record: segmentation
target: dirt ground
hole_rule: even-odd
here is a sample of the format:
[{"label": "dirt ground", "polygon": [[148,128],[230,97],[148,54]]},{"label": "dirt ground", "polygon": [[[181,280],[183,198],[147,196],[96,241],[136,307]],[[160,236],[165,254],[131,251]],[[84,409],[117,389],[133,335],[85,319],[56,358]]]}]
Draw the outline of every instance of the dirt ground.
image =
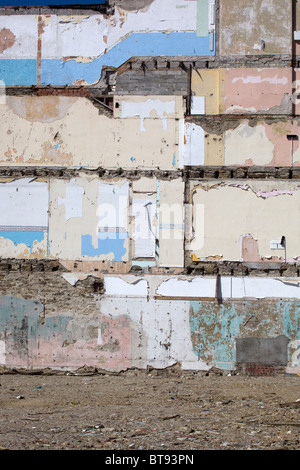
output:
[{"label": "dirt ground", "polygon": [[300,376],[261,377],[257,378],[234,375],[226,375],[183,372],[179,370],[159,371],[154,370],[140,371],[132,370],[118,374],[106,373],[97,374],[85,370],[70,374],[38,373],[0,373],[0,450],[101,450],[105,451],[136,450],[166,451],[171,450],[273,450],[277,449],[300,450]]}]

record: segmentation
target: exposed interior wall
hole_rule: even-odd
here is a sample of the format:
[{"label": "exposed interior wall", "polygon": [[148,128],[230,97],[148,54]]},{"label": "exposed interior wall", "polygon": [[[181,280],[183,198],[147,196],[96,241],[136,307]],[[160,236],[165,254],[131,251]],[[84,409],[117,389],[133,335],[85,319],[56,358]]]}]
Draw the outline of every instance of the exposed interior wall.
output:
[{"label": "exposed interior wall", "polygon": [[[242,180],[231,182],[223,181],[213,184],[205,182],[199,184],[195,182],[191,183],[190,191],[191,217],[192,230],[187,248],[199,258],[217,257],[226,260],[255,261],[266,260],[299,260],[299,227],[297,216],[291,220],[291,214],[297,214],[299,206],[299,183],[295,183],[251,181],[247,182]],[[272,241],[280,241],[283,235],[286,241],[285,247],[272,244]]]},{"label": "exposed interior wall", "polygon": [[[279,337],[284,337],[280,348],[270,347],[263,360],[282,366],[291,374],[299,370],[299,344],[297,327],[299,303],[299,279],[292,283],[287,279],[222,277],[220,283],[222,295],[222,303],[215,300],[216,278],[136,275],[116,276],[104,275],[100,292],[94,293],[95,277],[68,278],[64,272],[30,272],[21,275],[17,272],[5,272],[1,270],[0,289],[1,318],[0,325],[0,352],[1,364],[7,367],[32,368],[76,369],[87,364],[102,370],[122,370],[134,367],[145,368],[149,365],[158,368],[163,368],[178,362],[187,370],[207,370],[213,366],[229,371],[235,370],[237,357],[246,354],[242,343],[255,337],[268,338],[273,342]],[[245,362],[253,356],[253,347],[247,349]],[[21,297],[25,277],[27,287],[25,297]]]},{"label": "exposed interior wall", "polygon": [[[185,109],[183,97],[179,96],[130,96],[116,96],[114,102],[114,117],[101,114],[89,99],[82,97],[51,96],[35,97],[6,96],[6,104],[1,105],[0,114],[0,121],[3,134],[0,145],[0,166],[37,165],[74,167],[139,168],[181,169],[185,166],[206,165],[247,165],[290,166],[299,165],[299,148],[298,141],[290,142],[288,135],[298,135],[299,119],[283,117],[276,114],[276,119],[260,117],[246,117],[219,122],[209,118],[206,114],[189,117],[184,116]],[[272,95],[273,103],[276,103],[276,96]]]},{"label": "exposed interior wall", "polygon": [[242,162],[246,165],[289,166],[299,166],[299,145],[298,141],[289,141],[288,135],[298,135],[299,119],[285,121],[278,120],[272,121],[258,120],[255,126],[247,120],[242,121],[237,128],[226,131],[225,136],[225,164],[232,165],[236,165],[238,161]]},{"label": "exposed interior wall", "polygon": [[104,67],[117,68],[132,57],[145,56],[214,56],[214,44],[212,50],[209,36],[208,13],[204,23],[206,23],[206,33],[197,30],[197,1],[186,2],[185,0],[165,0],[163,6],[159,0],[155,0],[146,7],[127,11],[117,6],[113,16],[99,13],[95,14],[58,15],[53,14],[0,17],[0,28],[7,28],[7,38],[0,56],[3,79],[7,85],[52,85],[56,86],[73,85],[90,85],[99,82]]},{"label": "exposed interior wall", "polygon": [[[112,168],[117,167],[151,167],[174,168],[174,152],[176,161],[178,161],[176,141],[177,129],[177,122],[175,118],[176,105],[180,114],[180,103],[174,96],[168,100],[164,97],[149,101],[145,105],[145,115],[138,115],[139,101],[139,97],[133,97],[128,106],[134,110],[133,116],[123,111],[123,117],[119,116],[112,118],[98,112],[97,108],[87,99],[83,97],[74,98],[51,96],[34,98],[27,97],[8,97],[6,105],[1,106],[1,127],[4,133],[0,151],[2,165],[46,165],[76,167],[84,166],[93,168],[104,167]],[[147,101],[147,97],[142,100]]]},{"label": "exposed interior wall", "polygon": [[15,258],[32,258],[93,261],[132,262],[137,260],[157,266],[184,267],[184,183],[180,180],[159,180],[155,178],[143,178],[134,182],[118,178],[104,181],[94,176],[73,178],[69,180],[55,179],[33,180],[29,178],[17,180],[3,180],[0,184],[0,197],[2,209],[0,239],[0,256]]},{"label": "exposed interior wall", "polygon": [[299,135],[298,70],[299,41],[298,36],[299,2],[268,0],[155,0],[120,0],[103,3],[98,10],[13,9],[0,11],[0,309],[0,365],[5,367],[74,369],[86,365],[106,370],[153,367],[162,368],[180,362],[182,369],[207,370],[213,366],[232,371],[259,361],[289,373],[299,373],[299,287],[300,283],[299,250]]}]

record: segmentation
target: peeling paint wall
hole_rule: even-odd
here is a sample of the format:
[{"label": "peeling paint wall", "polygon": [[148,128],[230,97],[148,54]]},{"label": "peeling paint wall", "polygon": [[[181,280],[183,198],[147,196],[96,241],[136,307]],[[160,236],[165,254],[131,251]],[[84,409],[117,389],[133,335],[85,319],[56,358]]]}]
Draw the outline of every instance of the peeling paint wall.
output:
[{"label": "peeling paint wall", "polygon": [[[50,208],[49,231],[49,254],[51,258],[92,260],[111,259],[117,261],[126,261],[128,257],[128,240],[129,236],[128,219],[128,200],[129,194],[128,182],[104,183],[95,178],[74,179],[68,182],[56,181],[50,184]],[[59,225],[64,220],[63,225]]]},{"label": "peeling paint wall", "polygon": [[196,120],[184,118],[184,107],[182,97],[168,97],[164,96],[148,97],[115,97],[115,117],[110,117],[99,113],[89,99],[81,97],[16,97],[8,96],[0,111],[0,121],[3,132],[0,147],[0,166],[34,166],[38,165],[99,168],[103,167],[179,169],[191,165],[253,165],[288,166],[299,165],[299,151],[298,140],[293,144],[288,140],[287,135],[298,135],[299,119],[288,119],[278,116],[276,120],[262,118],[258,115],[255,119],[245,118],[233,121],[224,121],[222,125],[205,120],[205,116]]},{"label": "peeling paint wall", "polygon": [[47,182],[32,182],[28,179],[19,181],[13,181],[5,183],[0,182],[0,250],[1,256],[15,258],[29,257],[30,258],[47,258],[48,232],[48,213],[49,195]]},{"label": "peeling paint wall", "polygon": [[[234,68],[220,68],[209,70],[193,70],[191,81],[192,104],[190,121],[185,123],[184,145],[185,143],[184,161],[185,165],[244,165],[293,166],[299,164],[297,155],[298,141],[293,142],[293,147],[287,137],[289,135],[298,135],[299,120],[297,118],[299,104],[296,99],[298,86],[295,90],[297,74],[291,67],[248,68],[239,66]],[[216,123],[213,116],[222,116]],[[295,119],[290,118],[294,109]]]},{"label": "peeling paint wall", "polygon": [[192,96],[196,104],[200,97],[203,101],[203,108],[198,108],[198,112],[192,108],[192,114],[205,114],[209,115],[224,114],[254,114],[287,115],[291,114],[292,109],[293,79],[293,72],[292,68],[255,68],[239,67],[237,68],[225,69],[221,68],[209,70],[203,69],[193,70],[191,84]]},{"label": "peeling paint wall", "polygon": [[[39,300],[25,300],[14,296],[0,295],[1,318],[0,325],[1,363],[7,367],[44,367],[74,369],[88,364],[102,369],[121,370],[132,367],[145,368],[149,365],[162,369],[179,361],[185,370],[207,370],[213,365],[228,371],[236,368],[239,341],[257,336],[273,339],[281,335],[287,337],[282,352],[286,360],[283,366],[288,373],[299,371],[299,327],[299,277],[291,285],[287,279],[235,279],[231,277],[222,278],[221,285],[223,300],[220,305],[214,301],[216,278],[160,276],[108,276],[104,276],[105,294],[100,299],[97,294],[90,302],[90,310],[88,314],[79,313],[73,303],[70,310],[45,313],[43,302]],[[64,283],[64,297],[71,296],[78,298],[77,287]],[[33,277],[40,280],[40,275],[30,274],[28,285],[33,285]],[[55,286],[50,282],[48,286],[48,303],[51,290],[55,293]],[[264,299],[253,300],[253,296],[257,298],[264,289]],[[41,297],[36,286],[31,295]],[[6,274],[6,283],[12,279]],[[0,289],[3,290],[4,283],[0,281]],[[12,292],[18,287],[13,285]]]},{"label": "peeling paint wall", "polygon": [[209,28],[209,13],[203,20],[207,31],[205,35],[198,35],[197,26],[197,17],[198,1],[165,0],[162,7],[160,0],[155,0],[145,8],[127,11],[118,6],[112,16],[103,14],[81,15],[48,15],[4,16],[0,19],[0,30],[7,29],[7,34],[0,55],[0,78],[8,85],[59,85],[94,84],[100,80],[103,67],[118,68],[132,57],[143,56],[214,56],[214,43],[212,49]]},{"label": "peeling paint wall", "polygon": [[225,71],[224,109],[225,113],[245,113],[282,114],[290,114],[291,110],[292,76],[292,69],[271,69],[231,69]]},{"label": "peeling paint wall", "polygon": [[0,256],[69,260],[131,262],[135,260],[148,261],[157,266],[176,267],[183,267],[184,249],[184,185],[182,181],[161,181],[154,178],[144,178],[133,183],[125,180],[118,179],[102,181],[96,176],[74,178],[69,180],[45,179],[39,182],[29,179],[1,182],[0,187],[2,211],[0,229]]},{"label": "peeling paint wall", "polygon": [[292,142],[286,137],[290,135],[298,135],[299,122],[298,120],[286,122],[284,121],[278,121],[273,123],[260,120],[256,126],[252,126],[250,122],[244,121],[235,129],[226,131],[225,136],[225,164],[230,165],[235,165],[241,162],[245,165],[295,166],[299,166],[299,148],[298,141]]},{"label": "peeling paint wall", "polygon": [[[289,54],[291,49],[292,6],[290,0],[284,0],[280,2],[276,0],[257,0],[254,2],[251,0],[242,0],[237,7],[235,0],[220,0],[220,6],[221,10],[220,17],[221,21],[220,28],[220,53],[223,55],[233,54],[237,55],[260,54]],[[264,45],[260,42],[264,40]]]},{"label": "peeling paint wall", "polygon": [[[0,115],[1,128],[3,129],[3,138],[0,145],[1,165],[46,165],[75,167],[82,166],[97,168],[102,166],[110,168],[119,167],[150,167],[173,168],[173,155],[177,153],[176,137],[178,125],[175,116],[175,98],[163,104],[165,97],[157,100],[159,107],[159,115],[155,110],[157,104],[151,104],[149,110],[144,117],[133,119],[124,112],[124,117],[110,118],[100,113],[87,98],[75,98],[50,96],[33,99],[29,97],[9,97],[7,105],[1,106]],[[132,98],[129,107],[140,106],[138,98]],[[178,112],[180,112],[180,103],[178,103]],[[170,115],[169,109],[173,110]]]},{"label": "peeling paint wall", "polygon": [[[273,119],[259,117],[249,118],[245,117],[230,121],[216,120],[215,125],[213,120],[198,119],[194,122],[194,118],[189,118],[189,122],[185,122],[183,131],[182,160],[185,166],[235,166],[286,167],[299,167],[299,119],[288,119],[277,117]],[[291,141],[288,136],[296,136],[295,140]]]}]

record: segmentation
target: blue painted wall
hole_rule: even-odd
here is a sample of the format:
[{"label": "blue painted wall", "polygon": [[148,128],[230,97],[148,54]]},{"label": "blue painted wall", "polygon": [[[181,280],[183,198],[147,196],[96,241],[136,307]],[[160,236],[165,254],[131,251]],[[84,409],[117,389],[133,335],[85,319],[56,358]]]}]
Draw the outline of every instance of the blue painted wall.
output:
[{"label": "blue painted wall", "polygon": [[210,51],[210,44],[209,37],[197,37],[196,33],[133,33],[127,38],[115,46],[106,53],[93,61],[88,63],[82,63],[71,60],[66,61],[60,60],[43,59],[41,66],[41,84],[44,85],[52,84],[57,86],[66,84],[70,85],[77,80],[82,79],[91,84],[99,80],[101,76],[101,71],[104,66],[117,68],[132,57],[147,56],[151,57],[158,56],[163,56],[172,57],[180,55],[185,56],[194,56],[213,55],[214,51]]},{"label": "blue painted wall", "polygon": [[29,86],[33,85],[37,83],[37,61],[34,59],[0,59],[0,80],[2,80],[6,86]]},{"label": "blue painted wall", "polygon": [[[106,53],[91,62],[78,62],[74,60],[50,59],[41,59],[41,85],[49,85],[58,86],[71,85],[78,80],[84,80],[89,84],[95,83],[100,79],[103,66],[117,68],[132,57],[146,56],[150,57],[163,56],[167,57],[186,56],[213,56],[215,52],[210,50],[210,41],[209,36],[205,37],[200,37],[195,33],[179,33],[175,32],[170,34],[160,33],[134,33],[116,45]],[[16,86],[21,85],[28,86],[37,84],[37,61],[34,59],[0,59],[0,79],[4,82],[6,86]]]},{"label": "blue painted wall", "polygon": [[94,248],[91,235],[87,234],[82,236],[81,254],[82,256],[97,257],[111,253],[113,253],[114,259],[116,261],[121,261],[126,252],[126,248],[124,246],[124,242],[128,237],[128,233],[116,232],[111,232],[107,233],[98,233],[98,247]]},{"label": "blue painted wall", "polygon": [[30,252],[32,252],[33,246],[33,245],[35,241],[40,242],[44,239],[44,232],[42,231],[0,231],[0,237],[11,240],[14,244],[14,245],[23,244],[24,244],[30,248]]}]

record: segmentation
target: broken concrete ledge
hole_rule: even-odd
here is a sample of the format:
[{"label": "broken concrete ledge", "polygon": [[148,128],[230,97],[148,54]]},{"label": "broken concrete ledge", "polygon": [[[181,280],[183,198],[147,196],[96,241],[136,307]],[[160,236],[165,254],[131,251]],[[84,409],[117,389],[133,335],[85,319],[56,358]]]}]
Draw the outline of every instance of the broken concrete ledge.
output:
[{"label": "broken concrete ledge", "polygon": [[254,262],[222,261],[193,261],[186,268],[186,274],[200,275],[245,276],[294,277],[299,277],[300,269],[300,262],[291,263],[269,262]]},{"label": "broken concrete ledge", "polygon": [[69,271],[57,260],[23,259],[9,258],[0,258],[0,272],[18,271],[19,272],[54,272],[58,271],[63,272],[67,272]]},{"label": "broken concrete ledge", "polygon": [[200,376],[224,376],[229,374],[232,375],[238,375],[244,373],[242,368],[240,372],[232,371],[226,371],[213,366],[206,370],[187,370],[181,368],[181,363],[178,362],[172,365],[161,368],[155,368],[149,365],[144,369],[133,367],[116,371],[108,370],[91,366],[85,365],[76,369],[56,369],[48,367],[36,369],[32,368],[24,368],[0,366],[0,375],[22,375],[65,376],[133,376],[142,375],[156,377],[178,377],[194,375]]},{"label": "broken concrete ledge", "polygon": [[149,366],[143,370],[135,367],[118,371],[114,371],[98,368],[91,366],[82,366],[75,370],[47,368],[37,369],[0,366],[0,375],[51,376],[120,376],[142,376],[140,375],[155,377],[175,377],[179,378],[191,376],[204,377],[220,377],[231,376],[260,377],[272,377],[281,376],[294,377],[296,374],[287,374],[284,367],[271,364],[249,363],[251,364],[237,364],[236,370],[224,370],[213,366],[206,370],[182,370],[179,362],[173,365],[163,368],[156,368]]},{"label": "broken concrete ledge", "polygon": [[[181,369],[181,363],[177,362],[170,366],[166,366],[165,368],[156,368],[149,366],[143,369],[134,367],[120,370],[112,370],[99,368],[92,366],[85,365],[75,369],[65,368],[56,369],[48,367],[35,369],[36,368],[29,368],[0,366],[0,375],[43,375],[70,375],[74,376],[107,375],[112,375],[116,376],[125,375],[136,375],[140,374],[158,376],[180,376],[185,373],[197,373],[201,371],[190,371]],[[209,371],[202,371],[203,372],[207,373]]]},{"label": "broken concrete ledge", "polygon": [[104,168],[100,167],[96,168],[84,167],[30,166],[0,166],[0,177],[5,178],[43,177],[67,179],[77,177],[81,175],[92,175],[97,176],[102,179],[123,178],[130,180],[138,180],[143,177],[163,179],[171,179],[182,178],[186,180],[191,179],[254,179],[275,180],[279,179],[284,180],[300,180],[300,167],[273,167],[255,166],[251,167],[247,166],[208,166],[186,167],[180,170],[162,169],[158,168],[150,169],[143,168],[129,169],[119,167],[115,168]]},{"label": "broken concrete ledge", "polygon": [[[248,276],[293,277],[300,277],[300,262],[289,263],[271,262],[256,262],[224,261],[192,261],[178,272],[173,274],[179,274],[207,276],[213,276],[217,275],[228,276]],[[44,272],[74,272],[71,268],[67,269],[59,260],[35,259],[0,258],[0,272],[35,272],[39,273]],[[172,270],[167,268],[153,267],[147,267],[147,274],[172,274]],[[133,274],[142,275],[146,268],[136,266],[131,267],[131,263],[123,263],[127,265],[127,272]],[[99,262],[94,262],[94,269],[99,275],[107,273],[107,265],[100,260]]]}]

